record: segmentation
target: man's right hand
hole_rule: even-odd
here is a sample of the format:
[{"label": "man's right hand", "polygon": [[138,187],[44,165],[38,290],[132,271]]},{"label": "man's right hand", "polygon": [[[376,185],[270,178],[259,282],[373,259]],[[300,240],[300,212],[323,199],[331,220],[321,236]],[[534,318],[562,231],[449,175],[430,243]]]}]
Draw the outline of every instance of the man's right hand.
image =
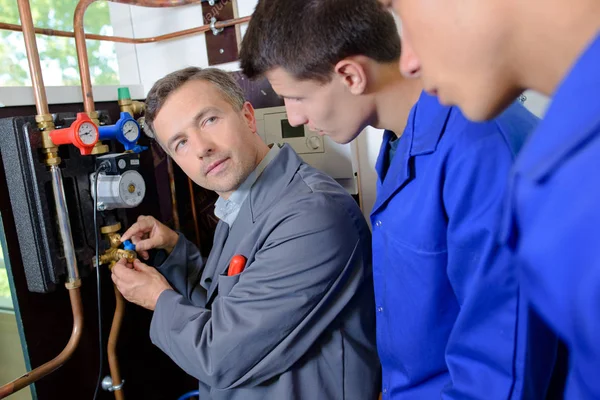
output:
[{"label": "man's right hand", "polygon": [[121,241],[129,240],[136,245],[136,251],[143,259],[147,260],[149,256],[148,250],[155,249],[162,249],[170,254],[174,248],[177,242],[179,237],[178,233],[172,230],[151,216],[139,216],[137,222],[130,227],[121,237]]}]

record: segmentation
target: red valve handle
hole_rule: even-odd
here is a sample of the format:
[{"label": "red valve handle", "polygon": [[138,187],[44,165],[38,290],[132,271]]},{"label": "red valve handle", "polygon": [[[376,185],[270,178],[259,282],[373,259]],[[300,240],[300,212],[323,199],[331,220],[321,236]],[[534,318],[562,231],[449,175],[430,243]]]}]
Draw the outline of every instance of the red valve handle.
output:
[{"label": "red valve handle", "polygon": [[[61,129],[54,130],[49,133],[50,138],[55,145],[72,144],[77,147],[82,155],[87,155],[91,154],[94,147],[99,139],[99,135],[98,128],[86,113],[78,113],[76,120],[72,123],[70,127]],[[82,139],[79,133],[81,129],[86,130],[85,134],[87,137],[85,143]]]}]

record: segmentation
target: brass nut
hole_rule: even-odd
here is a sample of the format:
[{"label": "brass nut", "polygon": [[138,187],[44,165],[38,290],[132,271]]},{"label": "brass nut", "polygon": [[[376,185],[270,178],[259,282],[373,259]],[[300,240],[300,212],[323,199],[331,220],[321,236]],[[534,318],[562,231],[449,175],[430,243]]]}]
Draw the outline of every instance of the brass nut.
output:
[{"label": "brass nut", "polygon": [[53,122],[53,120],[52,115],[48,114],[45,114],[41,115],[36,115],[35,118],[36,122],[40,123],[41,122]]},{"label": "brass nut", "polygon": [[106,145],[102,144],[102,142],[97,142],[93,149],[92,148],[92,153],[93,155],[104,154],[109,152],[109,147]]},{"label": "brass nut", "polygon": [[116,248],[120,246],[121,242],[121,235],[118,233],[110,233],[107,235],[111,246],[111,248]]},{"label": "brass nut", "polygon": [[53,166],[60,165],[61,161],[62,161],[60,157],[48,157],[45,162],[47,166]]},{"label": "brass nut", "polygon": [[117,224],[101,227],[101,230],[100,230],[102,234],[106,234],[115,233],[121,230],[121,226],[120,222],[115,223]]},{"label": "brass nut", "polygon": [[65,287],[69,290],[77,289],[77,288],[81,287],[81,280],[79,279],[74,280],[76,281],[69,281],[65,283]]}]

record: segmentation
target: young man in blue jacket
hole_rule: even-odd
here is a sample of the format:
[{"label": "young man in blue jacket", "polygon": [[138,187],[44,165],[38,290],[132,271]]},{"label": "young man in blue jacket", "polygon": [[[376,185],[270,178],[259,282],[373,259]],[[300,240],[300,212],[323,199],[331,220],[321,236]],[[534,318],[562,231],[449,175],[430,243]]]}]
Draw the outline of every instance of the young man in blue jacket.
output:
[{"label": "young man in blue jacket", "polygon": [[508,254],[498,252],[495,240],[507,178],[515,156],[529,132],[535,127],[537,120],[519,104],[515,104],[493,121],[486,123],[470,123],[457,108],[440,105],[436,98],[424,93],[420,81],[403,79],[397,66],[400,55],[400,41],[393,17],[375,0],[260,0],[243,41],[240,59],[244,73],[251,78],[265,75],[277,93],[284,98],[290,125],[307,125],[341,143],[351,142],[368,125],[385,130],[376,168],[379,176],[377,200],[372,213],[375,293],[376,293],[378,349],[383,369],[382,393],[384,399],[494,399],[519,398],[525,389],[535,398],[542,398],[552,367],[553,343],[546,349],[551,359],[544,370],[531,373],[516,334],[538,335],[526,319],[519,319],[518,289],[512,276],[499,275],[496,284],[479,291],[472,290],[477,276],[486,270],[503,271],[512,263]]},{"label": "young man in blue jacket", "polygon": [[600,398],[600,212],[600,3],[596,0],[551,1],[543,0],[460,0],[399,0],[391,2],[402,18],[406,45],[401,67],[407,76],[420,76],[445,104],[458,104],[472,120],[492,119],[526,87],[554,97],[549,110],[516,162],[507,194],[500,239],[518,259],[520,283],[524,297],[533,309],[565,342],[569,351],[569,370],[565,398],[579,400]]}]

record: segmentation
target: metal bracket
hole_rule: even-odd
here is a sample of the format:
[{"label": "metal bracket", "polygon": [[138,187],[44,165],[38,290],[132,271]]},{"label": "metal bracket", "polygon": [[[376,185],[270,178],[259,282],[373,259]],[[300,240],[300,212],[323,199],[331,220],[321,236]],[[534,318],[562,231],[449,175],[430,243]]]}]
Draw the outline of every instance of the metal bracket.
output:
[{"label": "metal bracket", "polygon": [[211,19],[210,28],[214,36],[215,36],[219,35],[219,33],[223,32],[224,28],[216,28],[216,24],[217,20],[216,17],[212,17]]},{"label": "metal bracket", "polygon": [[122,380],[120,384],[115,386],[113,384],[111,376],[106,375],[103,379],[101,385],[103,390],[111,392],[121,390],[126,380]]}]

